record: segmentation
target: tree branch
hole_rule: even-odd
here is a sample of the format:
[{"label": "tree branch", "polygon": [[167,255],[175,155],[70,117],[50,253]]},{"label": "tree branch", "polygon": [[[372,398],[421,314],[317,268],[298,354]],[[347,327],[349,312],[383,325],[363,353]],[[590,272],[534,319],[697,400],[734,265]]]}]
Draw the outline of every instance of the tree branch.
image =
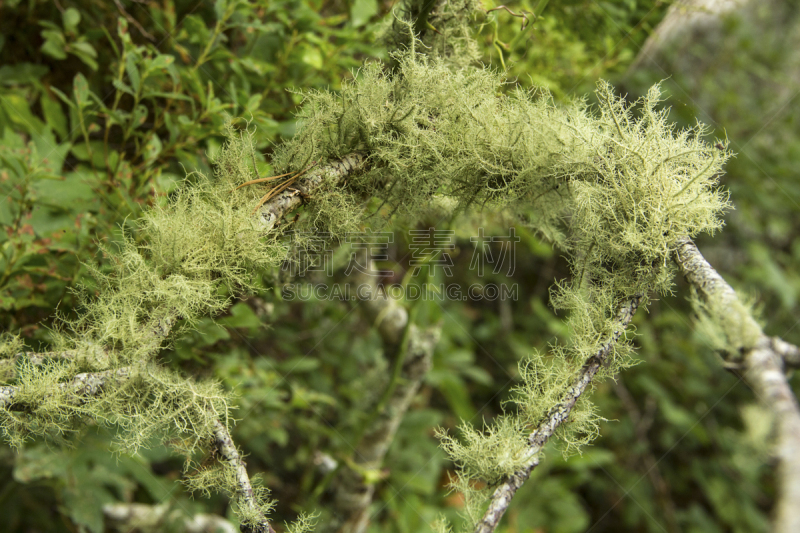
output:
[{"label": "tree branch", "polygon": [[275,533],[269,522],[263,514],[259,506],[244,463],[226,427],[219,420],[215,420],[213,424],[214,440],[215,446],[220,458],[234,469],[237,485],[237,495],[240,499],[240,504],[247,508],[248,514],[260,516],[258,521],[247,526],[242,524],[241,528],[244,533]]},{"label": "tree branch", "polygon": [[381,477],[379,471],[400,424],[432,363],[432,356],[440,334],[440,326],[421,328],[409,323],[409,313],[405,308],[378,288],[377,277],[362,274],[351,278],[359,284],[360,305],[364,315],[375,325],[383,340],[385,354],[394,353],[401,372],[389,384],[385,395],[378,403],[374,415],[367,425],[355,449],[352,464],[345,464],[339,471],[334,483],[334,503],[336,516],[341,517],[327,528],[332,531],[346,531],[350,533],[364,533],[369,523],[368,510],[373,498],[376,484]]},{"label": "tree branch", "polygon": [[136,530],[163,530],[165,525],[179,519],[182,530],[188,533],[235,533],[236,529],[234,525],[220,516],[211,514],[199,513],[189,517],[185,517],[173,509],[171,513],[168,504],[153,505],[134,503],[114,503],[103,505],[103,513],[110,526],[118,530],[129,532]]},{"label": "tree branch", "polygon": [[364,168],[367,162],[366,156],[360,153],[354,152],[344,156],[339,160],[330,162],[322,167],[310,171],[300,180],[289,189],[280,194],[260,208],[258,214],[259,218],[265,229],[272,230],[286,214],[302,205],[305,198],[311,196],[327,184],[336,185],[348,175]]},{"label": "tree branch", "polygon": [[779,495],[776,505],[775,532],[787,533],[800,531],[800,408],[783,371],[783,358],[790,360],[797,356],[797,348],[776,338],[767,337],[750,314],[743,315],[738,311],[742,306],[735,292],[705,259],[689,237],[680,240],[675,256],[675,260],[687,280],[706,301],[715,303],[721,311],[720,318],[737,322],[732,325],[738,329],[756,332],[755,341],[749,346],[742,348],[742,353],[726,354],[732,359],[741,358],[741,364],[744,370],[743,377],[759,398],[776,417]]},{"label": "tree branch", "polygon": [[786,367],[795,369],[800,367],[800,348],[785,341],[784,341],[778,337],[771,337],[770,340],[772,350],[782,358]]},{"label": "tree branch", "polygon": [[[71,401],[78,404],[89,398],[99,395],[110,384],[128,380],[131,376],[130,367],[122,367],[117,369],[91,373],[82,373],[75,375],[73,379],[58,384],[59,391],[68,393]],[[19,399],[20,391],[19,387],[13,386],[1,386],[0,391],[0,409],[14,410],[18,411],[30,409],[34,407]]]},{"label": "tree branch", "polygon": [[620,308],[617,317],[617,325],[609,341],[583,365],[572,385],[565,393],[561,402],[551,409],[539,426],[530,434],[529,439],[531,459],[527,466],[507,478],[493,493],[489,506],[482,519],[475,527],[474,533],[490,533],[494,531],[516,492],[530,476],[532,471],[539,463],[539,456],[545,445],[553,435],[558,427],[569,418],[570,412],[613,350],[638,308],[642,296],[636,295],[627,299]]},{"label": "tree branch", "polygon": [[[234,470],[237,484],[236,494],[250,515],[257,515],[261,518],[255,523],[249,526],[242,525],[242,531],[249,533],[275,533],[271,526],[259,509],[252,486],[243,461],[240,456],[226,427],[220,420],[215,419],[212,426],[214,438],[214,445],[219,457]],[[92,373],[83,373],[76,375],[72,380],[58,384],[58,388],[71,396],[70,400],[77,403],[82,402],[89,398],[101,395],[106,387],[130,379],[132,375],[130,367],[123,367],[118,369]],[[13,386],[2,386],[0,390],[0,409],[17,410],[22,410],[34,407],[17,401],[20,388]]]},{"label": "tree branch", "polygon": [[[331,162],[309,173],[295,184],[293,190],[285,191],[259,209],[259,217],[267,230],[273,229],[286,214],[302,205],[305,198],[316,193],[326,185],[334,186],[351,173],[364,168],[367,157],[357,153],[351,153],[336,161]],[[213,423],[214,444],[220,458],[234,469],[236,481],[236,494],[248,515],[258,517],[255,523],[242,526],[242,531],[249,533],[275,533],[270,524],[260,509],[244,463],[225,425],[217,419]],[[90,398],[100,395],[106,387],[130,379],[132,375],[131,367],[125,367],[77,374],[72,379],[58,384],[59,392],[68,394],[70,401],[80,404]],[[19,358],[27,356],[30,363],[39,366],[49,359],[79,359],[85,357],[107,357],[108,353],[105,348],[97,347],[90,352],[80,349],[55,352],[17,354],[14,358],[0,361],[0,373],[13,375]],[[143,326],[148,332],[143,341],[155,351],[170,334],[179,317],[170,313]],[[20,398],[21,390],[18,386],[0,386],[0,409],[23,410],[32,409],[37,406],[27,404]]]}]

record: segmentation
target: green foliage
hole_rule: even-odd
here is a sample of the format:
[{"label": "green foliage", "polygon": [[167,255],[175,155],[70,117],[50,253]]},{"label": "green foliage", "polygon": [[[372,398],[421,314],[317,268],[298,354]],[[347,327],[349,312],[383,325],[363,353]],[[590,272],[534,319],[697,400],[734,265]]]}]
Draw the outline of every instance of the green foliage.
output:
[{"label": "green foliage", "polygon": [[[508,71],[509,78],[548,89],[558,101],[568,101],[575,96],[589,93],[599,78],[615,80],[623,75],[640,50],[651,31],[663,17],[671,2],[628,0],[616,2],[587,2],[583,0],[523,0],[514,3],[492,2],[486,8],[507,5],[517,15],[525,13],[528,22],[501,9],[487,13],[477,37],[488,57],[483,62]],[[651,81],[650,85],[664,78],[663,74]]]}]

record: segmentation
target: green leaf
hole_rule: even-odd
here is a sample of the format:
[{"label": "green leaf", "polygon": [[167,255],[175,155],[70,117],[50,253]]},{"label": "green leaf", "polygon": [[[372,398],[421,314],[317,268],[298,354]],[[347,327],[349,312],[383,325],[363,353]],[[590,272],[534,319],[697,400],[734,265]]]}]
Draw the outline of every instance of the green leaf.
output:
[{"label": "green leaf", "polygon": [[216,19],[219,21],[223,20],[227,7],[228,0],[216,0],[214,4],[214,8]]},{"label": "green leaf", "polygon": [[135,96],[134,90],[128,85],[121,81],[122,80],[115,79],[112,83],[114,87],[121,91],[130,95]]},{"label": "green leaf", "polygon": [[84,526],[92,533],[102,533],[104,529],[104,518],[102,504],[114,502],[114,498],[101,484],[87,483],[88,480],[81,480],[81,483],[71,483],[64,488],[64,510],[77,525]]},{"label": "green leaf", "polygon": [[75,97],[75,100],[79,108],[82,108],[89,104],[89,87],[86,78],[79,72],[75,77],[73,83],[73,89]]},{"label": "green leaf", "polygon": [[13,65],[5,65],[0,68],[0,83],[10,86],[22,84],[31,84],[35,86],[40,85],[40,79],[49,72],[48,68],[42,65],[34,65],[30,63],[20,63]]},{"label": "green leaf", "polygon": [[131,40],[128,27],[128,22],[122,17],[118,17],[118,35],[125,45],[131,45]]},{"label": "green leaf", "polygon": [[218,321],[222,325],[233,328],[249,328],[256,329],[263,326],[263,322],[255,313],[250,306],[245,303],[241,302],[234,305],[231,309],[231,316],[223,318]]},{"label": "green leaf", "polygon": [[77,27],[80,22],[81,18],[80,12],[76,9],[71,7],[64,11],[62,16],[64,29],[68,32],[76,33]]},{"label": "green leaf", "polygon": [[161,152],[162,148],[162,144],[160,139],[157,135],[153,134],[148,141],[145,146],[145,157],[149,164],[155,161]]},{"label": "green leaf", "polygon": [[125,68],[128,78],[133,89],[134,93],[138,94],[140,87],[140,74],[138,68],[136,64],[136,56],[133,54],[128,54],[126,58],[126,63]]},{"label": "green leaf", "polygon": [[191,102],[194,101],[189,97],[180,93],[170,92],[147,92],[146,95],[148,97],[158,97],[171,99],[180,100]]},{"label": "green leaf", "polygon": [[40,48],[43,53],[55,59],[61,60],[66,59],[67,55],[65,48],[66,44],[64,36],[60,31],[54,30],[45,30],[41,32],[41,34],[45,41]]},{"label": "green leaf", "polygon": [[11,93],[0,96],[0,106],[7,114],[12,123],[18,126],[21,130],[31,134],[41,134],[45,128],[45,124],[31,112],[30,107],[26,99],[18,94]]},{"label": "green leaf", "polygon": [[379,10],[378,3],[376,0],[355,0],[351,6],[350,15],[351,24],[355,27],[359,27],[365,25],[373,16],[377,14]]},{"label": "green leaf", "polygon": [[321,70],[323,67],[323,60],[322,55],[320,51],[317,47],[310,45],[306,45],[306,46],[300,60],[317,70]]},{"label": "green leaf", "polygon": [[51,453],[43,446],[33,446],[20,453],[20,457],[15,463],[13,473],[13,477],[17,482],[25,484],[41,480],[63,475],[66,467],[62,459],[59,455]]},{"label": "green leaf", "polygon": [[93,46],[87,42],[83,41],[77,42],[70,45],[71,52],[93,70],[97,70],[98,65],[95,59],[97,57],[97,53]]},{"label": "green leaf", "polygon": [[70,107],[74,109],[75,108],[75,104],[67,95],[57,88],[53,86],[49,86],[49,90],[58,96],[59,99]]},{"label": "green leaf", "polygon": [[160,54],[151,60],[147,70],[156,70],[165,69],[174,62],[174,58],[172,55],[164,54]]},{"label": "green leaf", "polygon": [[442,375],[437,387],[447,401],[449,406],[460,419],[468,421],[474,417],[476,411],[471,401],[464,381],[458,377],[448,373]]},{"label": "green leaf", "polygon": [[132,119],[132,123],[133,129],[143,124],[147,118],[148,112],[147,107],[141,104],[137,105],[133,112]]}]

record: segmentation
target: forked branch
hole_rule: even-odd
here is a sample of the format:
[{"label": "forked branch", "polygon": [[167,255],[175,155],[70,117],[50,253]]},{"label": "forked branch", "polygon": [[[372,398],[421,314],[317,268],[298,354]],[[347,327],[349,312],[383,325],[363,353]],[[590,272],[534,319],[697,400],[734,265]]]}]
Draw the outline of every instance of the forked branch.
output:
[{"label": "forked branch", "polygon": [[687,237],[681,240],[678,246],[675,260],[687,280],[703,299],[715,308],[714,319],[736,321],[727,327],[753,332],[751,345],[742,347],[739,352],[726,354],[729,359],[743,370],[743,377],[760,400],[774,414],[777,434],[778,479],[779,493],[776,507],[775,532],[787,533],[800,531],[800,408],[783,371],[784,357],[788,363],[799,355],[797,348],[776,338],[767,337],[750,314],[740,312],[744,308],[734,290],[705,259],[692,240]]}]

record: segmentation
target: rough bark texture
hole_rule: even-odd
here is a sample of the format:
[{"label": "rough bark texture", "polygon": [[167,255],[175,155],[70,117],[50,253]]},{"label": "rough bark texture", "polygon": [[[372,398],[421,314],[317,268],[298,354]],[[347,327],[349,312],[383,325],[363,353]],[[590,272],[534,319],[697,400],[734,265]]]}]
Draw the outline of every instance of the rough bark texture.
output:
[{"label": "rough bark texture", "polygon": [[800,368],[800,348],[785,341],[777,337],[772,337],[770,340],[772,350],[783,358],[785,366],[788,368]]},{"label": "rough bark texture", "polygon": [[517,490],[523,485],[539,462],[539,454],[560,425],[568,419],[571,411],[610,354],[638,309],[641,296],[637,295],[631,297],[622,305],[617,316],[617,326],[611,338],[600,350],[585,363],[572,385],[565,393],[561,402],[551,410],[542,422],[529,436],[529,440],[532,459],[526,467],[507,478],[493,493],[489,506],[482,519],[475,527],[474,533],[491,533],[495,530]]},{"label": "rough bark texture", "polygon": [[306,198],[312,196],[325,186],[335,186],[345,177],[349,174],[364,168],[366,164],[366,156],[356,152],[343,156],[339,161],[330,162],[326,165],[308,172],[305,177],[270,201],[259,209],[259,218],[265,229],[272,230],[287,213],[301,206]]},{"label": "rough bark texture", "polygon": [[274,533],[274,530],[260,511],[245,465],[225,425],[217,419],[213,425],[216,449],[221,460],[229,464],[236,471],[237,493],[240,504],[245,507],[250,514],[257,514],[261,517],[257,522],[248,526],[242,525],[242,530],[254,533]]},{"label": "rough bark texture", "polygon": [[[763,334],[759,325],[749,316],[744,318],[741,328],[753,329],[758,332],[757,340],[740,354],[727,354],[744,370],[743,377],[758,397],[775,416],[777,439],[778,477],[779,493],[776,505],[774,531],[781,533],[795,533],[800,531],[800,408],[783,371],[783,360],[778,349],[796,355],[792,346]],[[720,309],[737,306],[738,300],[735,292],[705,259],[691,240],[685,237],[679,244],[676,255],[676,261],[687,280],[706,301],[714,300]]]}]

